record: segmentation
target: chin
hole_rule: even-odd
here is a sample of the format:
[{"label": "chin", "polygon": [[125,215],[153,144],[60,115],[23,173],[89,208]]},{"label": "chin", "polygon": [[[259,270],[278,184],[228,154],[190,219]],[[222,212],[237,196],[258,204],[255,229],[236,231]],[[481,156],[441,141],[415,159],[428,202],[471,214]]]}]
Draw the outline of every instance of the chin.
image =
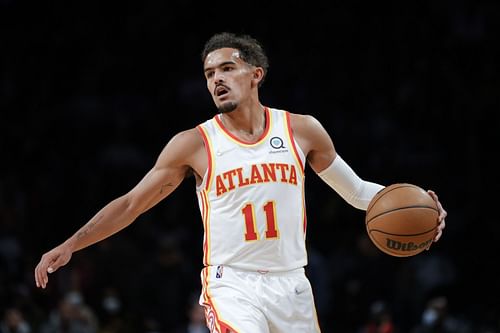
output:
[{"label": "chin", "polygon": [[218,109],[220,113],[228,113],[233,111],[237,108],[238,104],[234,102],[225,102],[227,103],[223,103],[218,106]]}]

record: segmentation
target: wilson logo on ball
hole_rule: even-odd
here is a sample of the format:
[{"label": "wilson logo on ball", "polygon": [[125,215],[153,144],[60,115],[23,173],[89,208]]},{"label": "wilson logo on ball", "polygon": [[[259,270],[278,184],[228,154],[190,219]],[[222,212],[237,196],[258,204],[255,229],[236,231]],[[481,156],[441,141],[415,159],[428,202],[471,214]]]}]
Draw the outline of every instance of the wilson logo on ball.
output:
[{"label": "wilson logo on ball", "polygon": [[406,243],[395,240],[388,238],[386,238],[386,247],[394,250],[407,251],[414,251],[420,249],[426,248],[432,241],[432,239],[430,239],[419,244],[416,244],[410,241],[411,242]]}]

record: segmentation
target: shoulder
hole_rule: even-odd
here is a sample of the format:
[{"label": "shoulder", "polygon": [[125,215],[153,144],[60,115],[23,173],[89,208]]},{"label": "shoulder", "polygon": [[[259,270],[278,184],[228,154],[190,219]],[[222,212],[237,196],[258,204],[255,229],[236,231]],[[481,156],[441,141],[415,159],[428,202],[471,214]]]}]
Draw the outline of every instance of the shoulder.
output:
[{"label": "shoulder", "polygon": [[309,114],[300,114],[291,112],[285,109],[274,108],[268,107],[271,112],[276,112],[285,115],[289,118],[291,129],[294,131],[301,131],[304,129],[312,128],[315,126],[321,125],[317,119],[313,116]]},{"label": "shoulder", "polygon": [[304,134],[313,131],[323,128],[322,124],[313,115],[307,114],[301,114],[293,113],[289,112],[291,130],[295,133]]},{"label": "shoulder", "polygon": [[332,140],[329,134],[317,118],[309,114],[298,114],[290,113],[290,124],[291,130],[295,139],[298,143],[305,155],[307,156],[311,153],[321,152],[323,154],[327,154],[330,160],[332,152],[334,153],[334,148]]},{"label": "shoulder", "polygon": [[181,131],[172,136],[164,148],[160,155],[160,160],[174,162],[176,162],[180,164],[184,164],[191,159],[192,156],[201,150],[204,150],[204,143],[200,133],[195,127],[190,129]]},{"label": "shoulder", "polygon": [[187,144],[191,144],[202,143],[202,139],[199,131],[197,127],[196,127],[178,132],[170,139],[170,142],[174,141],[175,142],[182,142]]}]

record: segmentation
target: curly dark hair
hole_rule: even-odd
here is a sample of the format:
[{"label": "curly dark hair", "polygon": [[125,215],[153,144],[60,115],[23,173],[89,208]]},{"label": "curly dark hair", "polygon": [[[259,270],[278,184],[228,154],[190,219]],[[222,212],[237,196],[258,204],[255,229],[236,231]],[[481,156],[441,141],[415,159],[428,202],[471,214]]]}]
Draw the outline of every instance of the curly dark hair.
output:
[{"label": "curly dark hair", "polygon": [[261,67],[264,69],[264,75],[258,86],[261,86],[267,74],[269,67],[268,59],[260,42],[248,35],[238,35],[228,32],[222,32],[214,35],[209,39],[207,41],[201,54],[202,63],[203,63],[209,53],[215,50],[223,48],[232,48],[237,49],[240,53],[241,59],[247,63],[254,66]]}]

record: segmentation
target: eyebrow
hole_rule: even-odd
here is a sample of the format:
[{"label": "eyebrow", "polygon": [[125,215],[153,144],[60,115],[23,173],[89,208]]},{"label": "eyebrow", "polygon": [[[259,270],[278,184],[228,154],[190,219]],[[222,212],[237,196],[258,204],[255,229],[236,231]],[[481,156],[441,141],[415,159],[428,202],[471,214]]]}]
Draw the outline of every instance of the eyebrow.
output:
[{"label": "eyebrow", "polygon": [[205,72],[206,72],[213,69],[214,68],[218,67],[222,67],[226,65],[233,65],[237,63],[233,61],[226,61],[221,63],[216,66],[210,67],[205,68],[204,71]]}]

